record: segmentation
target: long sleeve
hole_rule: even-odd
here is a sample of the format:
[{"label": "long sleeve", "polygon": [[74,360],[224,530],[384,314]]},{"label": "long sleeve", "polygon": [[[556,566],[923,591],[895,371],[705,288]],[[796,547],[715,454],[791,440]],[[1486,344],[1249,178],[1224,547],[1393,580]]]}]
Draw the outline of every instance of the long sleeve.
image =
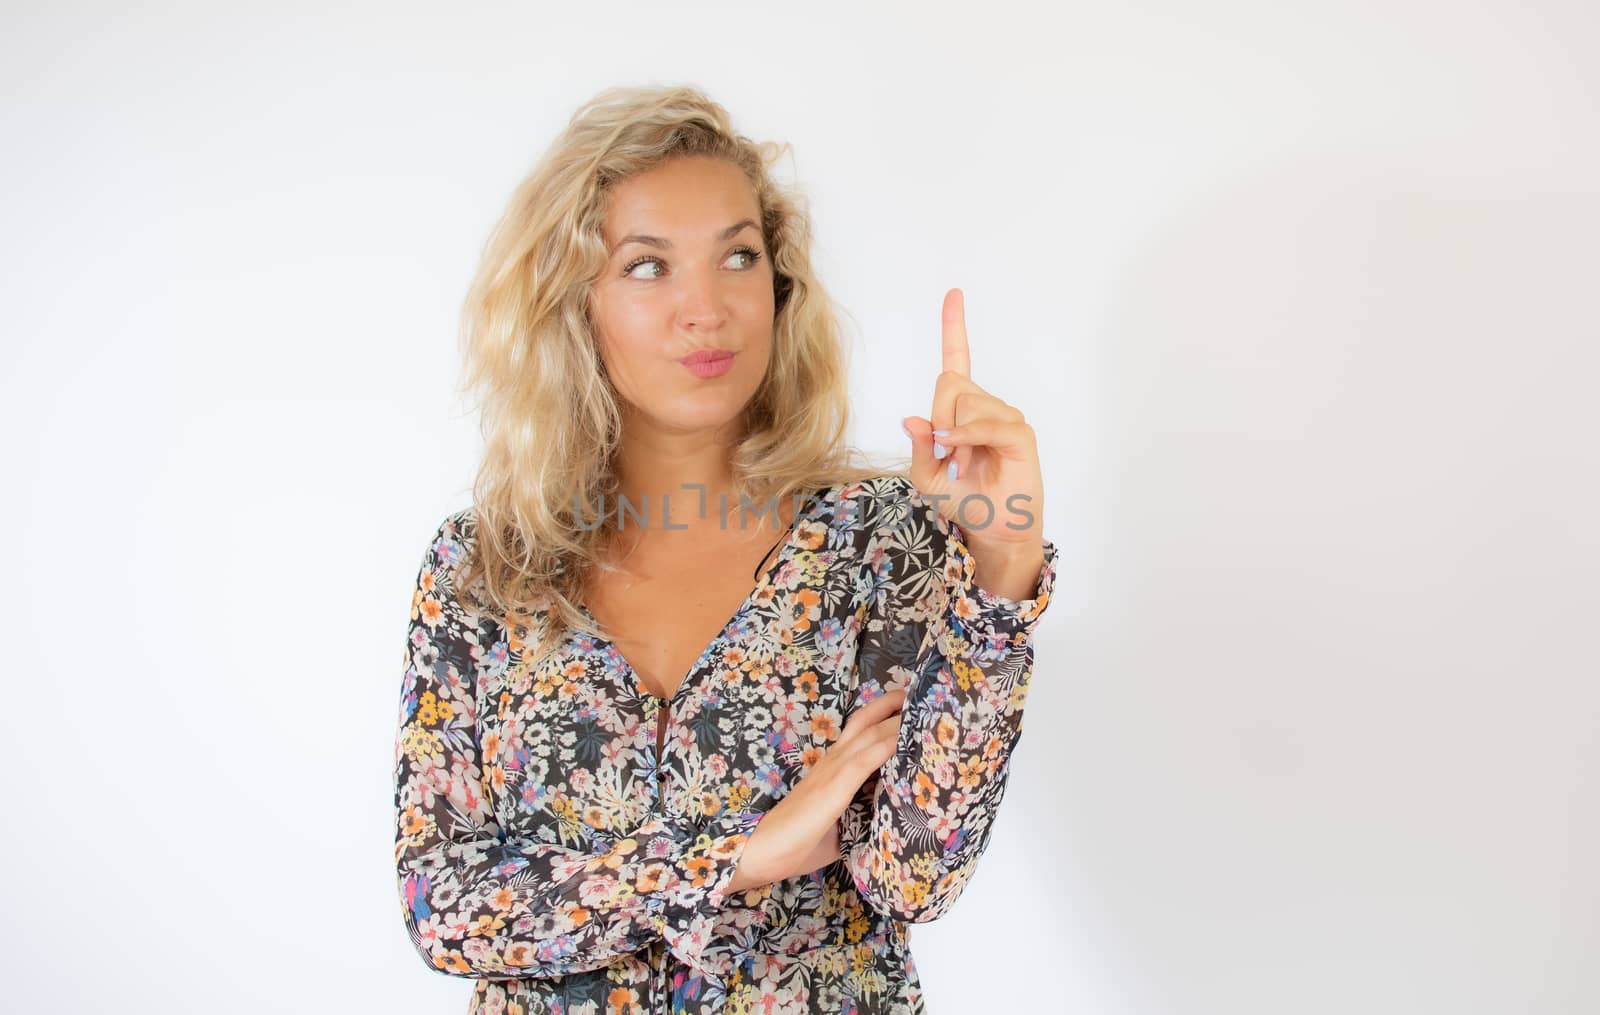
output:
[{"label": "long sleeve", "polygon": [[847,811],[844,856],[857,889],[875,911],[908,922],[928,922],[947,912],[975,871],[1005,790],[1012,753],[1021,736],[1023,709],[1032,671],[1032,635],[1053,592],[1056,546],[1045,540],[1043,566],[1032,598],[1016,601],[993,595],[974,583],[975,563],[960,527],[948,520],[903,477],[896,477],[867,510],[867,604],[858,655],[859,691],[864,701],[899,688],[906,691],[897,752],[865,786],[872,809]]},{"label": "long sleeve", "polygon": [[425,961],[446,974],[493,979],[552,976],[598,968],[659,939],[693,967],[712,940],[711,925],[760,813],[730,812],[697,828],[680,819],[656,815],[627,833],[600,837],[594,852],[504,834],[487,789],[496,772],[494,740],[481,738],[477,704],[505,671],[510,646],[498,623],[472,618],[456,600],[450,574],[469,549],[472,520],[458,512],[441,525],[423,558],[411,607],[394,763],[395,853],[399,894],[409,935]]}]

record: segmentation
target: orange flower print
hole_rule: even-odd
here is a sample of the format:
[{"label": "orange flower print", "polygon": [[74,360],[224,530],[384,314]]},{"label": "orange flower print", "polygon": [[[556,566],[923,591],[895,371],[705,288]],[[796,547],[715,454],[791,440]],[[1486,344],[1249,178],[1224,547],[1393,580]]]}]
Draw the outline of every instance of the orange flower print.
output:
[{"label": "orange flower print", "polygon": [[842,732],[839,714],[836,710],[829,709],[812,713],[810,722],[812,735],[825,742],[831,742],[837,739]]},{"label": "orange flower print", "polygon": [[463,975],[468,974],[472,971],[460,951],[448,951],[440,955],[435,955],[434,960],[437,967],[445,972]]},{"label": "orange flower print", "polygon": [[628,855],[634,852],[638,845],[637,840],[630,838],[625,838],[618,841],[606,852],[597,856],[585,864],[585,872],[591,872],[604,868],[615,870],[620,869]]},{"label": "orange flower print", "polygon": [[653,862],[642,865],[634,886],[638,892],[647,894],[656,892],[671,885],[674,874],[671,866],[664,862]]},{"label": "orange flower print", "polygon": [[469,937],[485,936],[492,937],[506,926],[504,919],[497,915],[491,914],[480,914],[469,930]]},{"label": "orange flower print", "polygon": [[827,536],[828,528],[823,522],[806,520],[799,523],[795,528],[795,539],[797,544],[807,550],[816,550],[823,546]]},{"label": "orange flower print", "polygon": [[444,609],[438,601],[430,597],[425,597],[419,605],[419,611],[422,622],[429,627],[437,627],[444,618]]},{"label": "orange flower print", "polygon": [[692,857],[685,860],[682,866],[689,877],[690,883],[696,887],[700,887],[706,885],[706,877],[713,868],[713,861],[705,857]]},{"label": "orange flower print", "polygon": [[963,788],[973,788],[979,785],[988,771],[989,766],[982,756],[976,755],[957,762],[957,772],[956,785]]}]

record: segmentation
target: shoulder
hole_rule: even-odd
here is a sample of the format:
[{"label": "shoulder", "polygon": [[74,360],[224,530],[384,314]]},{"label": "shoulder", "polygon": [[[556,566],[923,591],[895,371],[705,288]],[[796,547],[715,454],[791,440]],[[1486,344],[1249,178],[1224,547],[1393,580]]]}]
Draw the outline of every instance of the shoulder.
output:
[{"label": "shoulder", "polygon": [[452,570],[466,559],[474,544],[476,532],[476,514],[474,508],[469,507],[451,513],[435,526],[426,550],[426,560],[432,570],[442,569]]},{"label": "shoulder", "polygon": [[900,474],[883,474],[843,488],[843,498],[849,500],[861,520],[862,527],[878,536],[909,526],[945,529],[944,519],[933,502],[927,500],[908,477]]},{"label": "shoulder", "polygon": [[837,484],[830,489],[829,496],[845,509],[880,511],[893,505],[906,503],[915,490],[907,477],[895,474],[883,474],[851,482]]},{"label": "shoulder", "polygon": [[470,560],[475,543],[477,518],[474,508],[469,507],[448,514],[435,525],[423,553],[419,575],[422,591],[441,601],[454,604],[458,594],[459,576]]},{"label": "shoulder", "polygon": [[829,525],[836,530],[847,530],[849,535],[839,537],[855,544],[858,552],[870,558],[894,547],[920,548],[931,557],[937,557],[952,536],[949,523],[934,504],[923,495],[907,476],[891,472],[835,487],[835,506]]}]

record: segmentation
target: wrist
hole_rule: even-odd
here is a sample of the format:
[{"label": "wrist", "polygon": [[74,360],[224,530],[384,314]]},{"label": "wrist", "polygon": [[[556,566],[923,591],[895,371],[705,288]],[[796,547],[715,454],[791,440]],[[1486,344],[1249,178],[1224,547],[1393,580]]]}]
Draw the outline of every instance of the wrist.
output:
[{"label": "wrist", "polygon": [[1045,557],[1043,537],[1036,541],[1030,540],[1022,543],[976,544],[969,543],[968,548],[974,562],[974,585],[993,596],[1013,601],[1031,600],[1037,591]]},{"label": "wrist", "polygon": [[745,891],[769,883],[771,878],[766,877],[753,839],[747,842],[739,857],[734,874],[729,883],[728,892]]}]

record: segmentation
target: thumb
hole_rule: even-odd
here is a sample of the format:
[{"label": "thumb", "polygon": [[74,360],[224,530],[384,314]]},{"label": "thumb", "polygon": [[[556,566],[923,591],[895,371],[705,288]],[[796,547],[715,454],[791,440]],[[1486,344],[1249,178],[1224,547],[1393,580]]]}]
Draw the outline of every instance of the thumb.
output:
[{"label": "thumb", "polygon": [[903,417],[902,426],[911,439],[912,451],[912,459],[909,472],[912,484],[920,490],[928,489],[937,469],[944,468],[946,463],[933,459],[932,423],[919,416]]}]

